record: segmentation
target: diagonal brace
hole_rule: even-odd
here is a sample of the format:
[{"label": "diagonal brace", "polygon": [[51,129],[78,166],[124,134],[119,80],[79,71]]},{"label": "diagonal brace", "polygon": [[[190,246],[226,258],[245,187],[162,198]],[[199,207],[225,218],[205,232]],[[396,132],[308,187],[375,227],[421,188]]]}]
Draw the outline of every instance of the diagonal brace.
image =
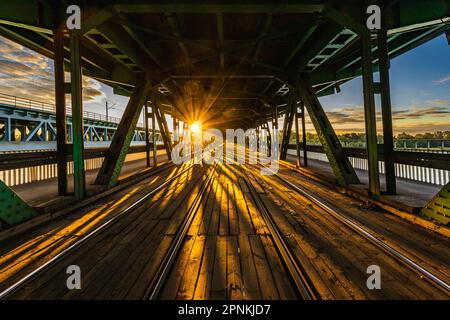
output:
[{"label": "diagonal brace", "polygon": [[147,94],[151,87],[151,83],[147,78],[138,81],[130,98],[123,116],[114,136],[110,146],[106,154],[105,159],[99,172],[95,182],[97,184],[106,185],[109,187],[113,186],[117,183],[123,163],[128,152],[131,140],[132,140],[139,116],[146,99]]},{"label": "diagonal brace", "polygon": [[359,183],[359,180],[354,169],[350,163],[337,137],[331,124],[318,99],[311,85],[307,80],[300,76],[297,80],[297,91],[307,110],[311,120],[315,128],[337,180],[338,184],[341,185],[354,184]]}]

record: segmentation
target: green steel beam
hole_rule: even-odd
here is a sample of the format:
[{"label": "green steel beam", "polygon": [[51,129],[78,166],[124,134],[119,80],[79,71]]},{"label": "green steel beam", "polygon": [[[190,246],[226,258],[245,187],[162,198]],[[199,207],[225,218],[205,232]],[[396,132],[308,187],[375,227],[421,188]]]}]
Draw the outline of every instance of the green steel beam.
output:
[{"label": "green steel beam", "polygon": [[56,122],[57,138],[56,136],[57,144],[57,166],[58,188],[58,194],[62,196],[67,194],[67,166],[66,143],[66,113],[64,72],[64,35],[63,30],[60,28],[54,31],[54,69],[55,91]]},{"label": "green steel beam", "polygon": [[131,3],[114,5],[117,12],[124,13],[161,13],[165,12],[180,13],[209,13],[213,14],[218,13],[230,13],[253,14],[261,14],[269,12],[273,14],[306,13],[318,13],[323,9],[322,1],[305,1],[308,3],[302,4],[278,4],[274,3],[266,4],[245,3],[235,4],[209,4],[199,0],[197,3],[187,4],[173,3],[175,4],[135,4]]},{"label": "green steel beam", "polygon": [[447,226],[450,225],[450,182],[444,186],[436,196],[423,208],[421,212],[423,216],[433,219]]},{"label": "green steel beam", "polygon": [[1,230],[4,223],[7,226],[13,226],[30,219],[38,215],[36,211],[22,200],[17,194],[2,181],[0,179],[0,228]]},{"label": "green steel beam", "polygon": [[370,35],[368,32],[361,35],[363,82],[364,105],[365,117],[365,123],[368,159],[369,171],[369,191],[372,196],[376,197],[380,195],[379,167],[378,164],[377,139],[376,120],[376,109],[374,95],[373,70],[372,69],[372,55]]},{"label": "green steel beam", "polygon": [[86,197],[85,173],[84,162],[83,115],[82,84],[81,59],[80,50],[80,36],[73,32],[70,35],[70,47],[71,61],[70,66],[71,70],[71,92],[72,114],[73,155],[74,171],[73,175],[74,181],[74,193],[76,199],[82,199]]},{"label": "green steel beam", "polygon": [[122,167],[130,145],[139,116],[151,86],[150,80],[146,77],[142,77],[137,83],[128,103],[112,141],[96,179],[95,183],[111,187],[117,184]]},{"label": "green steel beam", "polygon": [[302,141],[303,149],[304,167],[308,167],[307,153],[307,149],[306,145],[307,145],[306,135],[305,116],[305,111],[304,102],[302,101],[300,101],[301,112],[302,128]]},{"label": "green steel beam", "polygon": [[282,137],[280,153],[280,157],[281,161],[286,159],[289,143],[290,137],[292,131],[292,127],[295,116],[295,111],[297,102],[295,96],[292,94],[290,94],[285,113],[285,117],[283,125]]},{"label": "green steel beam", "polygon": [[389,66],[387,35],[386,30],[379,30],[377,34],[378,46],[379,48],[378,55],[380,66],[380,86],[381,102],[384,148],[385,177],[386,187],[386,193],[390,195],[396,194],[396,185],[395,168],[394,149],[393,132],[392,113],[390,93]]},{"label": "green steel beam", "polygon": [[359,183],[359,180],[344,151],[339,140],[336,135],[332,126],[328,118],[315,94],[314,90],[305,77],[299,76],[296,85],[297,91],[307,110],[310,118],[315,128],[337,180],[339,185],[343,185]]},{"label": "green steel beam", "polygon": [[165,115],[159,104],[158,98],[154,97],[152,100],[152,112],[155,114],[162,137],[168,158],[171,159],[172,145],[172,144],[168,127],[165,117]]}]

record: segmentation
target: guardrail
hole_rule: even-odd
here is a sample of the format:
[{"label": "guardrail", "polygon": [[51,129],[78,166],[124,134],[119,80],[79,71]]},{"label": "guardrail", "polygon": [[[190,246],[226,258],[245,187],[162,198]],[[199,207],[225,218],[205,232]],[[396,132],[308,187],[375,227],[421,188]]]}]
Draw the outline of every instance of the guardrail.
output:
[{"label": "guardrail", "polygon": [[[56,113],[56,109],[55,105],[47,103],[16,96],[0,93],[0,103],[10,106],[29,110],[33,110],[50,113]],[[87,111],[83,111],[83,118],[87,119],[107,122],[119,124],[122,118],[108,116],[98,113]],[[66,106],[66,111],[68,115],[72,115],[72,110],[70,106]],[[143,128],[145,124],[141,123],[138,123],[137,127]]]},{"label": "guardrail", "polygon": [[[33,151],[11,152],[0,154],[0,179],[9,186],[14,186],[53,178],[57,177],[56,151],[52,150],[41,150],[39,151]],[[85,149],[84,156],[85,158],[84,162],[86,171],[100,168],[108,148],[93,148],[89,149]],[[68,144],[68,152],[67,156],[68,160],[67,168],[68,174],[73,174],[72,148]],[[143,153],[146,149],[145,145],[141,146],[130,146],[128,154],[139,153]],[[158,150],[164,149],[164,145],[157,145]]]},{"label": "guardrail", "polygon": [[[450,152],[436,150],[432,152],[416,151],[398,151],[394,151],[395,167],[395,173],[397,177],[422,182],[439,185],[446,185],[450,180]],[[359,148],[343,148],[351,163],[353,168],[368,171],[367,153],[367,149]],[[308,158],[328,162],[326,155],[322,146],[311,145],[307,145]],[[380,173],[385,174],[384,159],[384,154],[382,146],[380,144],[378,149],[379,167]],[[289,149],[294,149],[297,147],[293,144],[289,144]]]}]

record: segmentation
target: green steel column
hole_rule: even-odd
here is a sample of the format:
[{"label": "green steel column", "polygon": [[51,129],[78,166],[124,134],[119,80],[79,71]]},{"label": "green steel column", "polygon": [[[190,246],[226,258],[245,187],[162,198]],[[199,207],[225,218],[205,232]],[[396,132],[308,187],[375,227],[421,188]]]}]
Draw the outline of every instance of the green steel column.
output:
[{"label": "green steel column", "polygon": [[149,122],[148,105],[148,101],[145,101],[144,110],[144,114],[145,121],[144,123],[145,127],[145,131],[146,151],[146,163],[147,167],[150,167],[150,150],[149,131],[149,125],[148,120]]},{"label": "green steel column", "polygon": [[287,155],[287,152],[290,140],[290,136],[292,131],[292,127],[294,119],[294,107],[296,104],[296,102],[293,95],[291,93],[288,103],[286,107],[285,120],[283,126],[283,135],[280,153],[280,159],[285,160]]},{"label": "green steel column", "polygon": [[301,99],[300,103],[302,119],[302,141],[303,147],[304,167],[306,167],[308,166],[307,159],[307,143],[306,136],[305,117],[305,110],[303,101]]},{"label": "green steel column", "polygon": [[56,120],[57,160],[58,193],[61,197],[62,196],[67,194],[67,162],[66,139],[67,132],[66,131],[66,116],[65,93],[64,66],[64,33],[61,27],[54,30],[54,39],[53,43],[54,55],[54,68],[55,90]]},{"label": "green steel column", "polygon": [[294,114],[295,128],[296,136],[295,134],[296,140],[296,153],[297,159],[296,163],[297,167],[299,167],[301,166],[300,159],[301,158],[300,153],[300,141],[299,134],[298,115],[298,108],[297,103],[295,103],[294,108]]},{"label": "green steel column", "polygon": [[361,34],[362,56],[362,72],[363,84],[364,102],[365,118],[366,136],[369,171],[369,191],[372,196],[376,197],[380,195],[380,187],[378,161],[377,139],[376,120],[376,112],[374,94],[374,86],[373,79],[371,41],[370,33],[366,32]]},{"label": "green steel column", "polygon": [[80,36],[75,32],[70,33],[70,51],[71,61],[70,65],[71,77],[71,92],[72,114],[73,149],[74,177],[74,193],[76,199],[82,199],[86,197],[85,175],[84,160],[83,121],[82,90],[81,56],[80,53]]},{"label": "green steel column", "polygon": [[386,190],[387,194],[392,195],[396,194],[396,185],[395,168],[394,149],[393,132],[392,117],[390,93],[389,68],[388,46],[387,41],[387,30],[378,30],[378,37],[379,66],[380,80],[381,107],[382,113],[383,134],[384,146],[384,154],[385,170]]},{"label": "green steel column", "polygon": [[156,132],[156,124],[155,105],[153,101],[152,106],[152,115],[151,113],[152,119],[152,134],[153,152],[153,166],[157,167],[157,157]]}]

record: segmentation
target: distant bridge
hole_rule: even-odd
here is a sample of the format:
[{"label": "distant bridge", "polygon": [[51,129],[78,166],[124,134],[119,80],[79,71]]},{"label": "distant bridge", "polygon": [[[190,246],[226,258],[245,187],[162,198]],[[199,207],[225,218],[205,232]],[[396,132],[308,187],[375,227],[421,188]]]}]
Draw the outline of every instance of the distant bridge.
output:
[{"label": "distant bridge", "polygon": [[[6,94],[0,93],[0,141],[5,142],[11,142],[56,141],[56,112],[55,106],[51,104]],[[120,122],[120,118],[114,117],[107,117],[101,114],[87,111],[84,111],[84,140],[92,142],[102,142],[111,141],[114,134]],[[143,123],[139,123],[136,128],[132,141],[145,141],[145,131]],[[67,108],[67,141],[72,142],[72,123],[71,108]],[[163,141],[159,131],[157,131],[157,141]]]}]

